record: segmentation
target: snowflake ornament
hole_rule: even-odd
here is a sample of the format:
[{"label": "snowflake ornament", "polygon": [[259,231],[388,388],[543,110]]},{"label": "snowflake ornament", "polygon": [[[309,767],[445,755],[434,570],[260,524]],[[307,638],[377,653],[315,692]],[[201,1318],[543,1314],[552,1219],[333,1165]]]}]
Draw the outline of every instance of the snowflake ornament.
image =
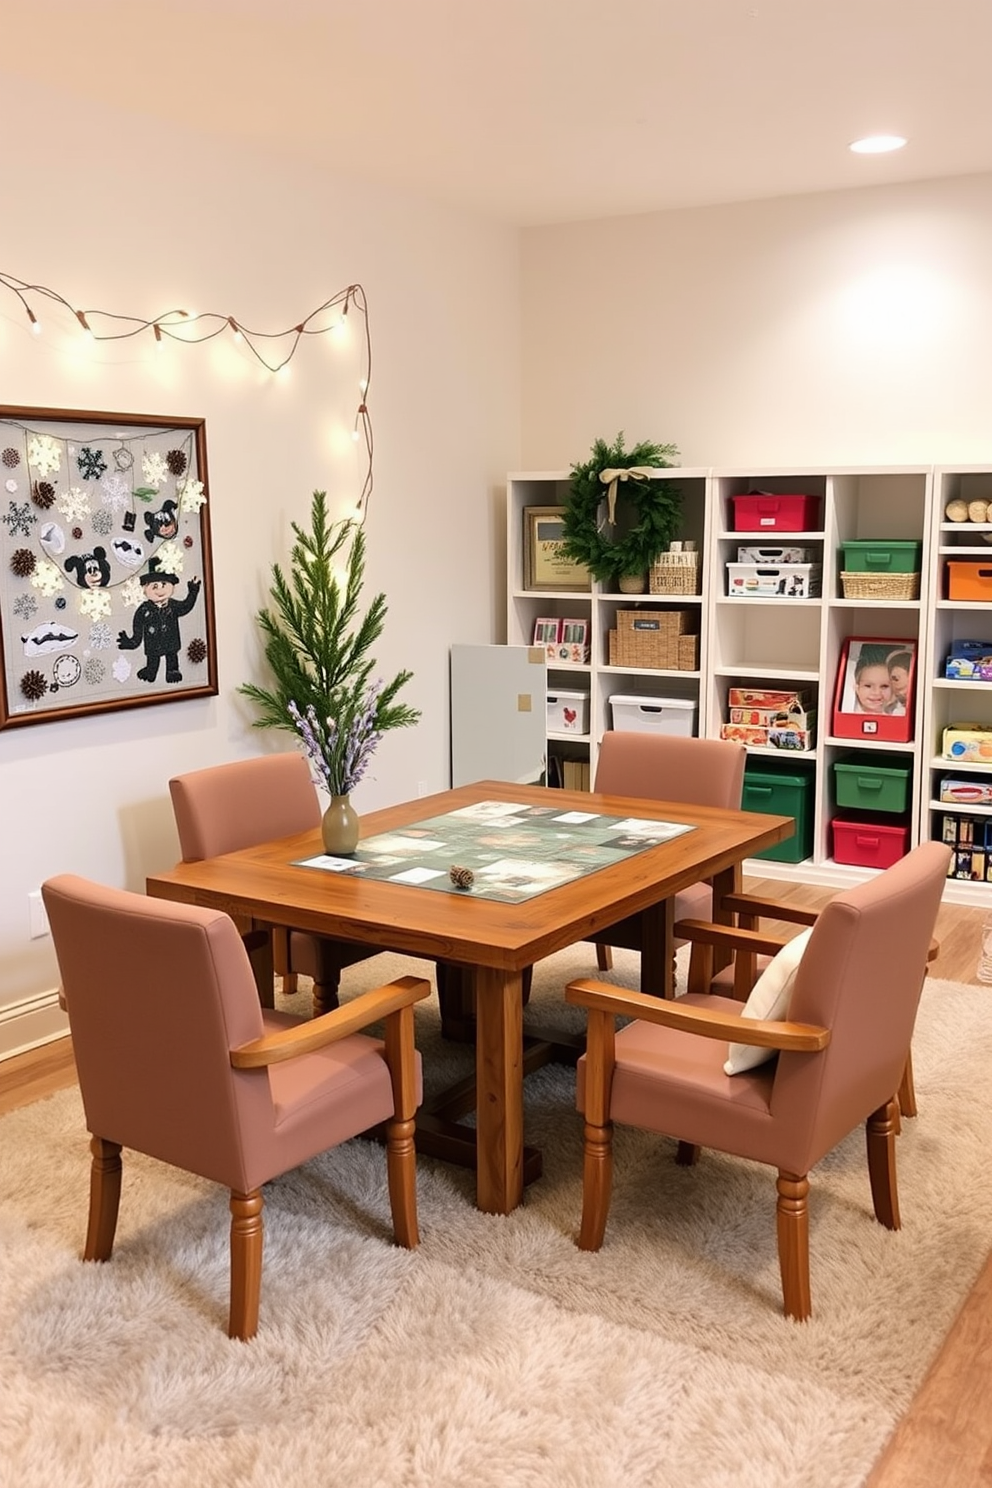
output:
[{"label": "snowflake ornament", "polygon": [[89,635],[89,645],[90,649],[98,651],[110,648],[113,639],[111,627],[100,619],[92,625]]},{"label": "snowflake ornament", "polygon": [[112,606],[111,597],[105,588],[83,590],[77,596],[77,605],[80,613],[94,620],[103,618],[111,613]]},{"label": "snowflake ornament", "polygon": [[20,503],[11,500],[8,505],[8,510],[1,519],[8,528],[10,537],[21,535],[25,537],[31,537],[31,529],[35,521],[35,517],[28,502]]},{"label": "snowflake ornament", "polygon": [[130,677],[132,668],[129,660],[124,655],[119,655],[115,661],[112,670],[113,675],[116,681],[122,684],[127,682]]},{"label": "snowflake ornament", "polygon": [[33,587],[40,590],[45,596],[50,598],[64,588],[64,580],[56,565],[42,559],[37,565],[31,576],[30,581]]},{"label": "snowflake ornament", "polygon": [[20,454],[14,447],[5,447],[2,453],[2,462],[5,467],[10,468],[16,468],[20,462]]},{"label": "snowflake ornament", "polygon": [[84,676],[86,683],[92,686],[97,686],[104,680],[107,668],[102,661],[94,657],[90,657],[86,660],[84,668]]},{"label": "snowflake ornament", "polygon": [[143,601],[143,595],[137,575],[133,575],[120,586],[118,592],[120,599],[124,606],[134,608]]},{"label": "snowflake ornament", "polygon": [[166,462],[162,455],[156,452],[146,452],[142,458],[142,470],[144,478],[149,485],[157,489],[167,477],[168,471]]},{"label": "snowflake ornament", "polygon": [[38,603],[34,596],[25,592],[15,598],[12,606],[13,614],[20,619],[29,620],[37,613]]},{"label": "snowflake ornament", "polygon": [[79,451],[76,463],[81,475],[84,480],[98,479],[107,471],[107,465],[103,458],[103,450],[94,450],[87,446]]},{"label": "snowflake ornament", "polygon": [[131,488],[127,479],[118,472],[107,476],[101,482],[102,499],[105,506],[114,511],[124,510],[129,504],[131,495]]},{"label": "snowflake ornament", "polygon": [[174,540],[163,542],[156,551],[156,556],[159,560],[159,572],[171,573],[178,575],[183,574],[184,564],[184,555],[181,546]]},{"label": "snowflake ornament", "polygon": [[55,439],[48,435],[32,436],[28,446],[28,461],[42,476],[59,471],[61,466],[61,451]]},{"label": "snowflake ornament", "polygon": [[13,494],[17,492],[18,488],[18,482],[12,478],[5,481],[5,488],[8,493]]},{"label": "snowflake ornament", "polygon": [[95,533],[100,536],[108,536],[114,530],[114,517],[111,511],[104,508],[94,513],[92,519],[92,526]]},{"label": "snowflake ornament", "polygon": [[178,486],[180,505],[181,511],[197,513],[207,499],[204,493],[204,482],[197,480],[187,479]]},{"label": "snowflake ornament", "polygon": [[127,446],[123,445],[113,452],[114,463],[118,471],[125,471],[131,469],[134,462],[133,454]]},{"label": "snowflake ornament", "polygon": [[69,491],[61,495],[57,501],[58,509],[68,521],[77,521],[90,515],[89,495],[80,488],[71,487]]}]

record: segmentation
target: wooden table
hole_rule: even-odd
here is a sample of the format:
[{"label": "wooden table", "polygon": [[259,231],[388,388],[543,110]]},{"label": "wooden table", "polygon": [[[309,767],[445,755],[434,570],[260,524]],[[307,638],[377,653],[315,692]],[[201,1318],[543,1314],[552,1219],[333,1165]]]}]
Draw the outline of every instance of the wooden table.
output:
[{"label": "wooden table", "polygon": [[[477,1170],[477,1204],[484,1212],[508,1214],[520,1201],[524,1184],[522,971],[545,957],[629,916],[641,917],[642,987],[666,989],[673,950],[672,895],[703,878],[713,879],[717,917],[721,896],[739,885],[742,859],[793,834],[792,818],[485,781],[362,816],[362,836],[367,837],[485,800],[499,800],[691,824],[695,830],[515,905],[295,867],[294,861],[323,851],[316,830],[149,876],[146,890],[153,896],[220,909],[232,915],[242,933],[281,925],[470,968],[476,1003],[475,1137],[464,1128]],[[418,1149],[431,1150],[418,1129]],[[271,959],[260,974],[271,981]]]}]

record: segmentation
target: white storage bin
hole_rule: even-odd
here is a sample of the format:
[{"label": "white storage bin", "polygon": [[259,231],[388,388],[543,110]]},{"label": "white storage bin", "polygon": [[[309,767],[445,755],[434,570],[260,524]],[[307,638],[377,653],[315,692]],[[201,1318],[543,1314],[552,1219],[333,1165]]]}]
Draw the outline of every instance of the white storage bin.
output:
[{"label": "white storage bin", "polygon": [[589,696],[587,692],[561,690],[547,693],[547,728],[550,733],[572,733],[584,735],[589,732]]},{"label": "white storage bin", "polygon": [[621,731],[636,731],[677,735],[692,737],[695,732],[697,704],[692,700],[647,696],[612,695],[609,700],[614,729]]},{"label": "white storage bin", "polygon": [[807,598],[820,596],[821,584],[821,565],[805,563],[770,565],[728,562],[728,595],[732,597],[762,597]]}]

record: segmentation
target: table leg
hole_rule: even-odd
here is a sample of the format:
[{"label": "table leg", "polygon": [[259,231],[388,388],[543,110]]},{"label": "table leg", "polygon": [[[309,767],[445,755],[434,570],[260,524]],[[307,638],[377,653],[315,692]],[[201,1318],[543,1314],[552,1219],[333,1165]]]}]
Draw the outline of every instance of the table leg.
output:
[{"label": "table leg", "polygon": [[[723,907],[724,896],[730,893],[740,893],[743,881],[742,866],[739,862],[716,874],[712,880],[713,918],[714,923],[725,925],[732,925],[734,921],[732,913]],[[731,962],[733,954],[727,947],[715,947],[713,954],[713,973],[721,970]]]},{"label": "table leg", "polygon": [[640,987],[643,992],[662,997],[671,996],[673,991],[674,945],[673,927],[674,923],[674,899],[668,898],[644,910],[641,915],[641,958]]},{"label": "table leg", "polygon": [[502,1214],[511,1212],[521,1200],[523,1188],[523,1035],[521,975],[482,966],[476,969],[477,1205],[484,1212]]}]

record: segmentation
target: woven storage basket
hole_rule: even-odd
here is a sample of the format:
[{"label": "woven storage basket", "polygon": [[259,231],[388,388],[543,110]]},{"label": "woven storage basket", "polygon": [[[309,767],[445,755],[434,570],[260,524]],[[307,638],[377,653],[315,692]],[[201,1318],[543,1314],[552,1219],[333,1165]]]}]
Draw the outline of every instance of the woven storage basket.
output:
[{"label": "woven storage basket", "polygon": [[670,554],[663,554],[652,564],[649,573],[649,592],[653,594],[678,594],[695,595],[700,592],[700,554],[695,552]]},{"label": "woven storage basket", "polygon": [[698,636],[688,634],[688,627],[695,617],[688,611],[641,610],[637,611],[617,611],[617,630],[609,632],[609,663],[613,666],[667,670],[696,670],[698,663]]},{"label": "woven storage basket", "polygon": [[920,588],[920,573],[841,571],[843,597],[855,599],[914,600],[919,598]]}]

